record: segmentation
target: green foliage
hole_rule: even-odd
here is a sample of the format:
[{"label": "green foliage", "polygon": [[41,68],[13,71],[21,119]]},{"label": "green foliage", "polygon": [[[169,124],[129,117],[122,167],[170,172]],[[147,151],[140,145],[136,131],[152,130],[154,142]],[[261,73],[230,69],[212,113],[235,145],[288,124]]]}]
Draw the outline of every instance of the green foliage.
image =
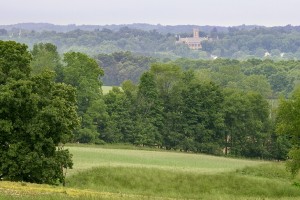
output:
[{"label": "green foliage", "polygon": [[103,77],[103,82],[107,85],[114,85],[116,86],[121,85],[122,82],[126,80],[131,80],[136,83],[137,83],[139,79],[143,72],[144,72],[150,68],[150,64],[157,61],[157,59],[151,57],[145,56],[136,55],[132,53],[127,51],[128,52],[115,52],[111,54],[100,54],[96,56],[97,62],[98,60],[105,73]]},{"label": "green foliage", "polygon": [[41,183],[55,184],[59,182],[63,183],[65,178],[64,169],[71,168],[73,164],[68,150],[63,150],[62,147],[56,148],[67,141],[72,135],[73,131],[79,124],[76,108],[75,89],[67,84],[53,83],[54,74],[50,72],[45,72],[35,76],[30,76],[30,55],[25,46],[14,42],[4,42],[0,41],[0,71],[5,73],[4,80],[0,85],[0,157],[1,161],[0,166],[0,177],[5,180],[22,181]]},{"label": "green foliage", "polygon": [[32,58],[30,54],[27,50],[27,46],[23,44],[18,44],[15,42],[11,41],[5,42],[0,40],[0,84],[4,84],[11,79],[20,80],[18,79],[26,78],[28,77],[30,73],[30,69],[29,64]]},{"label": "green foliage", "polygon": [[104,103],[102,99],[102,93],[101,89],[102,83],[99,77],[103,76],[103,70],[100,68],[95,60],[82,53],[70,52],[63,55],[65,64],[62,69],[63,75],[62,81],[75,87],[77,90],[78,114],[82,119],[81,129],[76,132],[75,140],[81,142],[86,143],[91,142],[95,142],[99,136],[99,127],[104,123],[106,116],[105,107]]},{"label": "green foliage", "polygon": [[[267,100],[261,95],[270,96],[270,87],[263,76],[251,75],[248,79],[242,80],[236,79],[232,74],[244,77],[238,66],[239,61],[219,60],[219,68],[218,81],[223,87],[218,86],[209,79],[203,79],[203,75],[190,70],[185,72],[176,65],[157,63],[152,65],[150,70],[141,76],[140,83],[136,86],[128,81],[123,84],[123,91],[115,88],[104,97],[109,117],[108,122],[105,126],[102,139],[107,142],[127,142],[137,145],[146,145],[169,149],[178,149],[184,151],[200,152],[219,155],[223,153],[234,156],[285,159],[286,150],[289,146],[284,138],[274,136],[269,115],[270,108]],[[234,80],[246,88],[242,91],[232,86]],[[235,67],[227,68],[229,62]],[[253,84],[252,81],[256,81],[261,84]],[[268,86],[265,90],[260,86]],[[212,76],[216,76],[217,72]]]},{"label": "green foliage", "polygon": [[225,96],[225,103],[224,107],[225,117],[225,123],[226,127],[225,129],[226,147],[225,151],[232,155],[238,156],[255,157],[266,157],[266,147],[265,143],[268,139],[269,135],[269,128],[270,122],[268,118],[269,110],[269,106],[267,101],[260,95],[256,93],[247,93],[231,90],[227,90]]},{"label": "green foliage", "polygon": [[300,135],[299,129],[300,131],[299,122],[300,116],[299,112],[300,108],[300,88],[297,88],[293,93],[291,98],[286,100],[282,99],[279,105],[278,111],[277,122],[277,130],[276,128],[277,133],[287,135],[290,140],[291,143],[293,148],[290,151],[288,155],[290,160],[287,164],[288,169],[290,170],[293,175],[295,175],[299,172],[300,166],[300,161],[299,157],[300,153],[299,151],[300,145],[299,139]]},{"label": "green foliage", "polygon": [[[4,40],[14,40],[27,43],[30,46],[38,42],[50,42],[58,46],[59,52],[78,51],[92,55],[96,55],[100,53],[110,53],[122,51],[131,51],[138,54],[148,55],[161,58],[170,58],[174,59],[182,57],[197,59],[209,59],[215,56],[223,58],[239,59],[244,60],[251,58],[282,60],[299,59],[299,46],[300,32],[298,26],[272,27],[250,26],[224,27],[208,26],[199,27],[201,37],[207,37],[211,39],[202,41],[202,51],[194,51],[182,44],[174,45],[179,36],[184,37],[191,37],[192,29],[196,27],[189,25],[171,26],[167,26],[143,24],[100,26],[55,26],[46,28],[46,30],[56,30],[54,31],[40,31],[45,29],[45,24],[37,31],[24,30],[24,25],[8,30],[0,29],[0,37]],[[21,28],[23,34],[19,34]],[[28,29],[35,28],[30,26]]]},{"label": "green foliage", "polygon": [[57,48],[56,46],[50,43],[40,43],[34,45],[32,50],[31,53],[33,57],[33,58],[30,64],[32,71],[33,74],[37,74],[41,73],[46,70],[56,72],[56,80],[59,80],[61,77],[61,66],[60,57],[58,53]]},{"label": "green foliage", "polygon": [[207,60],[191,60],[182,58],[172,62],[170,62],[181,67],[184,69],[191,69],[196,70],[201,79],[205,80],[212,81],[223,87],[243,90],[247,92],[253,91],[259,93],[266,98],[276,98],[281,95],[288,96],[299,81],[299,61],[279,61],[251,59],[243,61],[225,59]]}]

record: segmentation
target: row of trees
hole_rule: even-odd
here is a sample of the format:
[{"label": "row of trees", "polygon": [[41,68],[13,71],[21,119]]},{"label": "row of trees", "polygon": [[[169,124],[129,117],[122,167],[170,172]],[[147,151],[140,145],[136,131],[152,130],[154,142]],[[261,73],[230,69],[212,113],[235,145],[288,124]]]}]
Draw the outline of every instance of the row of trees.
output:
[{"label": "row of trees", "polygon": [[[242,61],[226,59],[206,60],[194,60],[183,58],[174,61],[164,60],[164,63],[176,64],[186,70],[189,69],[195,70],[197,75],[208,80],[210,80],[223,87],[237,88],[246,91],[257,91],[265,97],[268,98],[276,98],[281,95],[288,96],[294,87],[294,86],[298,84],[300,79],[300,62],[291,60],[289,61],[281,61],[265,60],[251,59]],[[129,52],[117,52],[112,54],[101,54],[95,57],[98,62],[105,72],[103,79],[102,78],[104,85],[113,85],[117,86],[126,80],[131,80],[137,84],[142,73],[150,69],[151,63],[158,62],[160,60],[149,57],[135,55]]]},{"label": "row of trees", "polygon": [[[271,87],[266,76],[255,74],[260,73],[259,69],[267,75],[272,75],[271,64],[278,71],[282,70],[279,66],[291,69],[296,67],[297,62],[281,62],[281,66],[272,61],[251,60],[243,62],[232,60],[200,61],[178,60],[176,64],[170,63],[166,64],[160,63],[152,64],[150,70],[143,73],[137,84],[130,80],[122,82],[122,88],[116,87],[106,95],[102,94],[100,89],[102,84],[99,77],[103,75],[103,71],[94,60],[81,53],[66,53],[63,58],[64,64],[59,63],[58,54],[53,44],[38,44],[32,49],[33,59],[31,63],[34,72],[40,71],[42,66],[50,66],[57,74],[56,81],[70,84],[77,89],[78,114],[82,120],[81,128],[76,131],[73,141],[85,143],[93,142],[98,143],[116,143],[123,142],[138,145],[155,146],[161,148],[217,154],[223,153],[234,156],[284,159],[288,148],[290,144],[286,138],[277,136],[274,132],[274,119],[269,118],[270,112],[275,116],[266,99],[271,95]],[[134,57],[128,53],[115,53],[110,56],[100,54],[98,58],[104,58],[113,62],[123,62],[131,58],[148,64],[149,60]],[[36,64],[45,59],[53,64]],[[183,70],[184,68],[198,70]],[[244,72],[239,69],[242,65]]]},{"label": "row of trees", "polygon": [[287,27],[272,27],[274,28],[245,26],[224,28],[225,27],[202,27],[204,28],[200,35],[211,39],[203,42],[201,51],[195,51],[191,50],[185,45],[175,45],[175,41],[179,36],[188,37],[192,35],[192,25],[187,31],[186,27],[154,27],[150,30],[142,26],[123,27],[119,28],[110,27],[112,30],[105,28],[86,31],[85,27],[67,32],[43,31],[36,32],[27,30],[15,29],[8,30],[0,29],[0,39],[5,40],[13,40],[27,44],[31,46],[38,42],[50,42],[56,45],[61,53],[71,51],[79,51],[93,56],[102,53],[112,53],[118,51],[131,51],[135,53],[154,57],[175,59],[180,57],[210,59],[213,57],[218,57],[244,60],[252,58],[266,58],[278,60],[300,59],[300,42],[299,44],[300,34],[299,27],[285,26]]},{"label": "row of trees", "polygon": [[241,89],[245,91],[256,91],[263,95],[266,98],[277,98],[281,95],[288,96],[295,86],[299,84],[300,76],[300,62],[291,60],[289,61],[279,61],[267,60],[251,59],[243,61],[224,59],[218,59],[209,61],[205,60],[192,60],[183,58],[171,62],[185,69],[192,69],[202,76],[217,83],[219,85],[223,87],[228,87]]},{"label": "row of trees", "polygon": [[140,145],[156,146],[162,148],[214,154],[224,154],[235,156],[280,159],[284,159],[289,143],[284,137],[278,136],[274,133],[272,121],[269,117],[269,105],[266,99],[258,93],[254,92],[245,92],[237,89],[223,88],[212,82],[201,78],[192,71],[182,71],[180,67],[170,64],[156,64],[151,67],[150,71],[144,73],[141,77],[139,84],[135,85],[129,81],[123,82],[122,89],[116,88],[103,97],[104,99],[109,117],[108,120],[109,124],[101,130],[100,138],[107,142],[125,142]]}]

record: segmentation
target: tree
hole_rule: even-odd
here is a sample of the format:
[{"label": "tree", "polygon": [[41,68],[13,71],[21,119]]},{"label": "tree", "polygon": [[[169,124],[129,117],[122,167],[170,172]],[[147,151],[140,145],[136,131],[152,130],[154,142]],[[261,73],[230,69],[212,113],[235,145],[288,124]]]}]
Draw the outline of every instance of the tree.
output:
[{"label": "tree", "polygon": [[221,146],[223,141],[223,136],[220,131],[224,127],[223,118],[223,113],[221,112],[222,106],[224,99],[223,95],[221,91],[220,87],[211,82],[206,83],[206,82],[201,83],[195,79],[188,83],[186,87],[182,93],[182,97],[184,104],[182,112],[182,121],[186,123],[183,124],[183,130],[184,138],[182,146],[184,147],[184,150],[191,150],[199,152],[214,154],[219,154],[221,150]]},{"label": "tree", "polygon": [[58,77],[58,80],[61,75],[61,66],[60,57],[57,51],[57,47],[54,45],[50,43],[38,43],[40,44],[35,44],[32,51],[31,52],[33,58],[30,64],[32,68],[32,73],[35,74],[41,73],[46,70],[54,71]]},{"label": "tree", "polygon": [[130,100],[125,93],[118,88],[114,87],[109,93],[104,96],[104,100],[106,105],[106,110],[108,114],[108,121],[104,130],[100,137],[106,142],[134,142],[131,137],[133,131],[134,123],[135,118],[133,112],[132,114],[132,109],[134,106]]},{"label": "tree", "polygon": [[79,122],[76,110],[76,102],[75,89],[69,85],[53,82],[54,73],[47,72],[34,76],[30,76],[30,63],[31,57],[26,45],[10,41],[6,42],[0,40],[0,70],[2,79],[0,85],[0,178],[6,180],[53,184],[64,183],[65,177],[64,169],[71,168],[73,164],[71,159],[71,155],[68,150],[63,150],[63,145],[72,135],[74,129],[78,126]]},{"label": "tree", "polygon": [[292,147],[289,152],[288,155],[289,159],[287,163],[287,166],[290,172],[294,175],[295,175],[299,172],[300,166],[300,125],[299,120],[300,122],[300,88],[297,88],[293,93],[291,98],[286,100],[282,99],[281,99],[278,110],[276,130],[277,133],[287,135],[292,145]]},{"label": "tree", "polygon": [[226,89],[225,92],[225,100],[224,105],[225,123],[224,134],[225,142],[225,154],[226,153],[236,156],[263,158],[265,154],[265,150],[264,143],[268,135],[268,129],[269,121],[268,117],[269,111],[268,103],[260,94],[252,92],[245,93],[238,90]]},{"label": "tree", "polygon": [[100,77],[104,74],[102,69],[100,68],[95,60],[82,53],[76,52],[71,52],[64,54],[64,58],[65,66],[63,66],[63,82],[71,85],[77,89],[78,114],[82,119],[81,129],[76,132],[76,136],[75,140],[83,143],[96,142],[99,136],[99,127],[104,123],[103,121],[107,116],[105,109],[105,105],[102,97],[102,93],[101,89],[102,83]]},{"label": "tree", "polygon": [[140,79],[140,82],[138,86],[137,99],[136,109],[137,115],[136,126],[138,129],[135,134],[145,134],[141,137],[145,138],[141,144],[146,145],[153,145],[157,143],[161,144],[161,134],[158,130],[163,126],[162,113],[162,102],[160,101],[157,86],[155,79],[154,74],[150,72],[144,72]]}]

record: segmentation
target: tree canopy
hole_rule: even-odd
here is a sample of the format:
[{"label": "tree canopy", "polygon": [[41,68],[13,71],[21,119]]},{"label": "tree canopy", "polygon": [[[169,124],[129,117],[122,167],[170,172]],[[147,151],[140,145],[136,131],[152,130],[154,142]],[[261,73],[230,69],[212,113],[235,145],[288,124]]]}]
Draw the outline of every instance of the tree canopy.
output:
[{"label": "tree canopy", "polygon": [[300,139],[299,141],[300,135],[300,122],[299,124],[300,118],[300,88],[298,87],[293,93],[291,98],[286,100],[284,99],[281,100],[279,106],[278,110],[277,123],[277,130],[276,128],[277,133],[287,135],[292,145],[292,149],[290,150],[288,155],[289,159],[287,166],[293,175],[295,175],[299,172],[300,168]]},{"label": "tree canopy", "polygon": [[31,56],[25,45],[10,41],[6,42],[0,41],[0,69],[1,75],[0,90],[0,177],[5,180],[22,181],[53,184],[64,183],[65,176],[64,169],[72,167],[71,155],[68,150],[64,150],[62,144],[68,141],[72,135],[74,130],[79,124],[77,112],[75,89],[69,85],[54,82],[54,73],[49,71],[44,72],[35,76],[31,76],[31,71],[30,66]]}]

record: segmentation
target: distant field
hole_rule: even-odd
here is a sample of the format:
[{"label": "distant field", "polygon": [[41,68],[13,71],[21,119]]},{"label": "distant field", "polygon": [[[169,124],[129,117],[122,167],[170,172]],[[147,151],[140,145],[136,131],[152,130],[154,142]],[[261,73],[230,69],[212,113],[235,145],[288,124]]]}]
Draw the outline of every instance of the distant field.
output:
[{"label": "distant field", "polygon": [[79,147],[69,146],[68,149],[73,153],[74,169],[68,171],[69,175],[94,167],[101,166],[111,166],[134,167],[140,167],[164,169],[174,171],[185,171],[199,173],[215,173],[235,170],[247,166],[252,166],[261,164],[266,162],[260,161],[256,161],[237,159],[226,158],[224,157],[211,156],[199,154],[172,152],[139,150],[117,149],[111,149],[91,147]]},{"label": "distant field", "polygon": [[74,169],[68,171],[66,183],[67,187],[42,185],[24,183],[0,182],[0,199],[52,200],[67,199],[85,199],[89,200],[102,199],[129,199],[133,200],[148,199],[187,199],[230,200],[234,199],[239,200],[269,200],[281,199],[294,200],[299,199],[300,195],[299,178],[292,180],[290,176],[286,171],[283,163],[254,160],[235,159],[196,154],[151,150],[140,150],[128,149],[130,146],[122,146],[121,149],[110,149],[114,146],[69,145],[67,147],[73,155]]},{"label": "distant field", "polygon": [[110,90],[112,90],[113,86],[103,86],[101,87],[102,89],[103,94],[105,94],[109,93]]}]

